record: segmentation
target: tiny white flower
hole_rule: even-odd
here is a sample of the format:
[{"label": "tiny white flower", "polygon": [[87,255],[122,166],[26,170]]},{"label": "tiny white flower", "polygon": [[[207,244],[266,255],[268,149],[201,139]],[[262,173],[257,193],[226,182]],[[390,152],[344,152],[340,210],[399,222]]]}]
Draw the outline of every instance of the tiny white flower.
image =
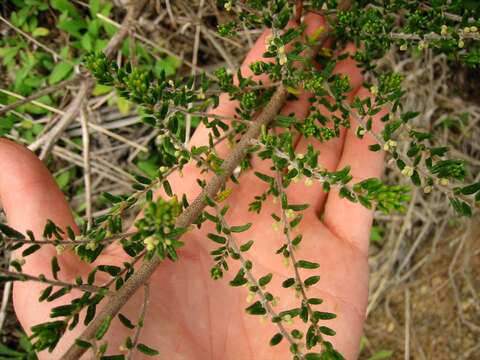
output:
[{"label": "tiny white flower", "polygon": [[148,236],[150,237],[145,238],[143,242],[146,247],[147,251],[153,251],[155,248],[155,238],[152,236]]},{"label": "tiny white flower", "polygon": [[89,250],[94,251],[97,247],[97,243],[93,242],[95,241],[91,241],[86,245],[86,249]]},{"label": "tiny white flower", "polygon": [[358,136],[364,136],[366,132],[367,131],[363,128],[359,126],[357,128],[356,134],[357,132]]},{"label": "tiny white flower", "polygon": [[60,255],[64,252],[65,248],[64,245],[58,244],[60,245],[56,245],[55,248],[58,255]]},{"label": "tiny white flower", "polygon": [[410,166],[405,166],[401,172],[404,176],[409,177],[411,177],[412,176],[414,172],[414,168]]},{"label": "tiny white flower", "polygon": [[397,146],[397,142],[393,140],[390,139],[384,144],[383,149],[386,151],[395,150],[393,149]]},{"label": "tiny white flower", "polygon": [[442,25],[441,28],[441,35],[444,36],[448,35],[448,26],[446,25]]},{"label": "tiny white flower", "polygon": [[272,227],[274,231],[278,232],[280,228],[280,222],[276,221],[275,221],[272,223]]},{"label": "tiny white flower", "polygon": [[293,320],[290,314],[287,314],[283,316],[282,319],[284,322],[290,325],[293,324]]},{"label": "tiny white flower", "polygon": [[441,178],[440,181],[440,185],[445,186],[447,186],[449,184],[449,180],[446,178]]},{"label": "tiny white flower", "polygon": [[295,217],[295,213],[292,209],[287,209],[286,212],[287,219],[288,217],[289,219]]}]

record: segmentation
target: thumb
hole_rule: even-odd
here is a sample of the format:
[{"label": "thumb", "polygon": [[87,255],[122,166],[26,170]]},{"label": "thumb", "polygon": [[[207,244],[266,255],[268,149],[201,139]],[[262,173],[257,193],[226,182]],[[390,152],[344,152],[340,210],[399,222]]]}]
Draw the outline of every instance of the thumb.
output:
[{"label": "thumb", "polygon": [[[47,169],[35,155],[24,147],[5,139],[0,139],[0,199],[7,217],[8,225],[21,232],[32,231],[37,239],[41,238],[46,222],[50,219],[58,226],[64,230],[68,225],[77,231],[71,211],[64,196]],[[34,275],[43,274],[48,277],[51,258],[57,253],[53,245],[47,245],[28,257],[23,268],[24,272]],[[63,255],[58,257],[61,270],[59,275],[65,278],[70,278],[74,274],[78,274],[82,268],[87,266],[71,252],[66,251]],[[21,250],[17,250],[13,256],[20,256]]]}]

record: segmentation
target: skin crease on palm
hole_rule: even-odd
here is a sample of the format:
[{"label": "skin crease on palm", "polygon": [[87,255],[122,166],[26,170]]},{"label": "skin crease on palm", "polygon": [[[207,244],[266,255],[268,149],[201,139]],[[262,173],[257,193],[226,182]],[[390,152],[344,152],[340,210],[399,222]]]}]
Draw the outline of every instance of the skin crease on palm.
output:
[{"label": "skin crease on palm", "polygon": [[[268,341],[278,330],[275,324],[261,317],[246,314],[248,288],[232,288],[227,284],[239,268],[239,261],[229,260],[230,270],[222,280],[213,281],[210,277],[212,242],[205,237],[213,228],[210,223],[183,236],[184,246],[179,252],[179,262],[163,262],[149,281],[150,294],[145,323],[139,341],[159,350],[161,359],[291,359],[286,339],[273,348]],[[322,298],[325,302],[314,309],[336,313],[338,317],[323,324],[336,330],[337,336],[327,338],[348,360],[357,358],[368,294],[368,272],[367,255],[372,212],[345,199],[340,199],[334,189],[328,195],[322,192],[320,182],[309,186],[300,181],[287,187],[289,203],[308,203],[312,205],[304,212],[304,219],[294,234],[303,233],[303,240],[296,254],[297,258],[319,262],[321,267],[315,270],[301,270],[302,278],[320,273],[321,281],[307,291],[308,296]],[[8,140],[0,139],[0,198],[10,225],[20,231],[32,230],[40,238],[47,218],[62,227],[75,226],[68,204],[46,168],[32,153]],[[258,278],[271,272],[274,277],[267,290],[279,297],[279,304],[273,308],[277,312],[299,306],[300,301],[293,290],[281,288],[282,281],[293,275],[293,267],[284,265],[281,256],[273,254],[285,241],[281,232],[273,231],[271,213],[279,213],[279,205],[270,197],[259,215],[248,212],[248,204],[268,187],[250,172],[241,174],[240,185],[227,184],[234,191],[228,201],[230,209],[226,217],[228,224],[237,225],[253,222],[252,228],[236,238],[241,243],[252,239],[256,242],[246,256],[254,263],[253,274]],[[320,151],[319,161],[329,170],[340,169],[349,164],[355,181],[380,176],[383,169],[383,154],[368,151],[368,146],[375,141],[367,136],[362,141],[355,136],[355,122],[352,118],[351,130],[343,131],[339,138],[322,144],[311,139],[297,139],[296,152],[304,152],[310,142]],[[49,314],[51,308],[68,302],[82,293],[75,291],[52,303],[37,302],[40,291],[46,287],[42,283],[16,282],[14,288],[13,300],[16,313],[25,330],[38,323],[50,321]],[[93,266],[100,264],[120,265],[130,259],[120,247],[113,245],[104,252],[94,264],[83,263],[68,251],[59,256],[62,280],[72,281],[77,275],[86,275]],[[184,169],[183,174],[175,173],[169,178],[175,194],[185,194],[192,200],[200,191],[195,179],[205,176],[192,164]],[[50,259],[56,253],[54,247],[46,247],[25,259],[24,273],[51,276]],[[362,77],[353,60],[347,59],[339,63],[335,71],[350,76],[352,88],[350,100],[357,96],[364,98],[370,95],[361,87]],[[115,319],[103,341],[109,341],[109,354],[118,354],[125,337],[134,334]],[[80,333],[83,327],[82,320],[74,331],[66,333],[53,353],[41,352],[40,359],[58,359]],[[138,318],[143,300],[143,287],[120,311],[135,323]],[[300,118],[308,114],[308,94],[301,94],[298,100],[285,104],[284,113],[294,113]],[[247,64],[259,59],[265,48],[266,30],[247,56],[241,72],[246,76],[251,75]],[[223,95],[220,104],[214,113],[233,116],[236,105]],[[311,34],[324,23],[318,15],[307,14],[307,33]],[[192,146],[207,143],[207,130],[200,127],[194,134]],[[270,164],[255,158],[252,165],[259,171],[271,173]],[[226,156],[229,150],[228,145],[222,144],[217,149],[220,156]],[[382,113],[374,118],[374,130],[379,131]],[[307,327],[297,318],[294,324],[303,332]],[[98,285],[110,279],[97,276]],[[136,354],[134,359],[142,359],[144,355]],[[84,358],[91,358],[92,352],[87,352]]]}]

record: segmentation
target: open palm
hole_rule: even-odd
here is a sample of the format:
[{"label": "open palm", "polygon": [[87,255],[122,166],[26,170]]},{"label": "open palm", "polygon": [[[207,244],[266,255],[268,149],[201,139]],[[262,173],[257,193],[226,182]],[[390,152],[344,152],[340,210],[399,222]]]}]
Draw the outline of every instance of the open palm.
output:
[{"label": "open palm", "polygon": [[[188,233],[182,239],[186,244],[179,252],[180,261],[162,263],[149,282],[149,302],[140,341],[159,350],[161,359],[289,359],[288,343],[284,340],[276,347],[269,346],[269,340],[278,330],[275,324],[245,313],[248,288],[231,288],[225,280],[213,281],[210,277],[212,242],[207,239],[207,232],[215,232],[210,224],[200,230]],[[308,290],[308,296],[323,298],[322,310],[336,313],[337,317],[326,324],[337,331],[337,335],[329,339],[348,360],[357,356],[368,294],[368,275],[367,252],[372,213],[358,205],[339,198],[333,189],[327,196],[319,182],[309,186],[299,182],[291,184],[286,191],[291,204],[311,203],[311,207],[304,212],[304,219],[296,231],[304,235],[296,258],[320,262],[321,268],[314,271],[322,276],[320,282]],[[51,176],[40,161],[26,149],[7,140],[0,140],[0,198],[11,226],[22,231],[30,229],[39,237],[48,218],[61,227],[75,226],[67,203]],[[282,288],[281,283],[293,274],[292,266],[286,267],[274,253],[284,242],[284,235],[272,229],[271,213],[278,212],[278,205],[269,197],[259,215],[247,211],[254,196],[268,189],[251,171],[241,174],[240,185],[228,184],[234,191],[229,199],[230,209],[226,217],[229,224],[238,225],[253,222],[253,227],[238,238],[239,242],[255,241],[253,248],[246,256],[254,263],[253,272],[257,278],[269,273],[274,275],[267,289],[279,298],[276,312],[298,306],[300,301],[293,290]],[[384,155],[368,151],[368,146],[373,140],[356,138],[353,125],[351,130],[343,131],[340,137],[325,143],[318,143],[309,139],[297,139],[296,152],[305,152],[309,142],[320,151],[320,163],[331,171],[349,165],[356,181],[381,175]],[[39,292],[46,286],[38,283],[16,283],[14,289],[14,306],[19,319],[27,332],[31,326],[49,320],[49,310],[78,296],[76,291],[52,303],[37,302]],[[119,246],[113,245],[92,265],[85,264],[68,251],[59,257],[62,279],[69,280],[88,273],[95,264],[121,265],[130,259]],[[181,174],[173,173],[169,179],[174,192],[192,199],[200,192],[196,179],[205,176],[193,165],[188,165]],[[28,257],[23,272],[31,274],[50,274],[50,258],[56,254],[53,248],[45,247]],[[353,90],[351,96],[367,97],[368,93],[360,88],[362,80],[359,70],[351,59],[338,63],[336,71],[350,76]],[[110,344],[108,353],[118,354],[125,337],[133,334],[115,318],[105,339]],[[52,354],[42,353],[41,358],[57,360],[82,331],[80,324],[75,330],[66,334]],[[121,311],[132,321],[138,318],[144,299],[143,290],[139,290]],[[308,114],[308,94],[301,94],[299,99],[286,105],[283,111],[301,118]],[[261,58],[267,33],[264,33],[246,58],[242,73],[249,76],[248,64]],[[225,95],[215,113],[230,116],[234,114],[235,106]],[[193,146],[208,142],[208,130],[199,127],[192,140]],[[271,172],[269,163],[254,158],[254,169],[265,173]],[[309,32],[323,25],[320,17],[308,15]],[[233,277],[240,266],[238,261],[231,260],[227,279]],[[220,156],[225,157],[230,149],[221,143],[217,149]],[[302,279],[313,274],[311,269],[301,273]],[[302,329],[303,324],[296,320],[295,327]],[[133,358],[143,358],[139,353]]]}]

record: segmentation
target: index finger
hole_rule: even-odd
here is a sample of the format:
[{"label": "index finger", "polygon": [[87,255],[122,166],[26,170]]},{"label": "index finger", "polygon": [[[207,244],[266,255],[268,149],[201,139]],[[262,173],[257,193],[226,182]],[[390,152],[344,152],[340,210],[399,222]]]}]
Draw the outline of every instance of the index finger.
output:
[{"label": "index finger", "polygon": [[[337,191],[333,187],[329,194],[326,202],[323,222],[334,234],[343,239],[348,241],[353,245],[366,254],[368,250],[368,242],[373,216],[373,211],[361,205],[340,197]],[[381,177],[384,167],[384,151],[373,152],[369,149],[369,145],[376,144],[376,140],[371,135],[367,133],[363,139],[358,138],[356,134],[356,129],[358,124],[355,119],[352,119],[352,125],[347,132],[342,155],[336,169],[338,171],[347,166],[351,168],[350,172],[353,177],[352,184],[370,178]],[[386,108],[372,117],[372,131],[376,133],[380,132],[382,128],[382,123],[380,119],[387,113]],[[357,94],[362,100],[371,95],[367,89],[361,88]],[[344,225],[348,222],[348,226]]]}]

